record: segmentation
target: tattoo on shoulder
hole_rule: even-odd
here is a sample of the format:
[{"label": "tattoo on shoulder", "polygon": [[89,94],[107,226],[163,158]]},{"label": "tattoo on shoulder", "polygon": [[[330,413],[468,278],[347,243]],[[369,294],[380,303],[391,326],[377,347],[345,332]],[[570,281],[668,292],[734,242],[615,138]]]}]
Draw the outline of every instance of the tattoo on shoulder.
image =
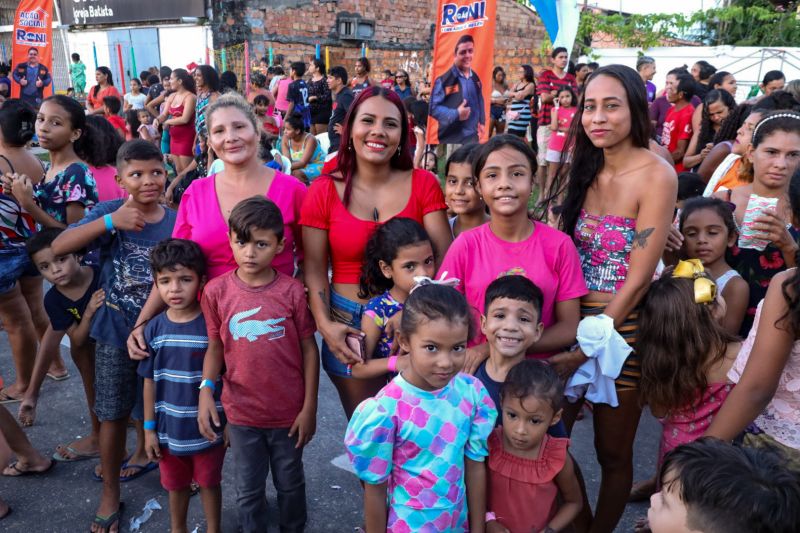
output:
[{"label": "tattoo on shoulder", "polygon": [[641,248],[645,248],[647,244],[647,240],[651,235],[654,232],[655,228],[651,227],[638,232],[634,232],[632,249]]}]

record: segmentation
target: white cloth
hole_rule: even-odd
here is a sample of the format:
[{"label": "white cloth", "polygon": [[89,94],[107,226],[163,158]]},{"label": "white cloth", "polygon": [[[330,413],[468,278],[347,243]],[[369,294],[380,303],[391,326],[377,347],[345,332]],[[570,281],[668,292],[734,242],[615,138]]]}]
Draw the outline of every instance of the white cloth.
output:
[{"label": "white cloth", "polygon": [[619,376],[624,362],[633,350],[615,329],[613,319],[606,314],[586,317],[578,324],[577,340],[583,352],[589,359],[577,369],[567,382],[564,395],[573,403],[583,396],[593,403],[605,403],[617,408],[618,402],[614,380]]},{"label": "white cloth", "polygon": [[724,176],[735,162],[737,160],[742,156],[730,152],[726,157],[717,167],[711,177],[703,193],[704,198],[712,196],[719,182]]}]

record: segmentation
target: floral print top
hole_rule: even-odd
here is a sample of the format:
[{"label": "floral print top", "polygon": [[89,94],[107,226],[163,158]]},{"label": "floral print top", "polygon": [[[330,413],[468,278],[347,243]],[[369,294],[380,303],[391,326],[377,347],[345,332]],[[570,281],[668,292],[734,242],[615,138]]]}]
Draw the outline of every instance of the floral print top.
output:
[{"label": "floral print top", "polygon": [[[777,274],[788,269],[781,251],[771,243],[762,251],[752,249],[740,248],[735,244],[731,249],[730,258],[728,262],[741,276],[749,285],[750,292],[747,311],[739,333],[741,337],[746,338],[753,324],[757,306],[765,296],[771,279]],[[800,229],[790,226],[788,230],[795,242],[800,235]]]},{"label": "floral print top", "polygon": [[627,276],[636,223],[636,219],[613,215],[595,216],[582,209],[575,230],[574,236],[581,261],[581,265],[586,284],[589,291],[605,292],[615,294],[623,285]]},{"label": "floral print top", "polygon": [[45,180],[34,186],[34,197],[41,208],[49,215],[59,222],[67,224],[67,203],[78,203],[88,209],[98,203],[97,186],[90,169],[84,162],[70,164],[51,180]]},{"label": "floral print top", "polygon": [[376,348],[376,353],[368,355],[377,358],[385,358],[390,356],[394,337],[386,334],[385,330],[389,319],[402,310],[403,304],[395,300],[388,290],[383,294],[373,298],[367,303],[364,313],[365,316],[374,321],[374,322],[381,332],[380,338]]}]

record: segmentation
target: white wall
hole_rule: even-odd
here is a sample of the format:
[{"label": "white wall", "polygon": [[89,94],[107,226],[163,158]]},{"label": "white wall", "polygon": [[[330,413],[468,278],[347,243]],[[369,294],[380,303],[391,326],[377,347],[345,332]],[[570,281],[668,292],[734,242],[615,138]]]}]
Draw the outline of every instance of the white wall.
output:
[{"label": "white wall", "polygon": [[[703,59],[707,61],[718,69],[730,72],[734,75],[738,83],[737,101],[743,101],[752,85],[759,83],[767,71],[774,70],[782,70],[787,81],[800,78],[800,48],[764,49],[757,47],[742,47],[722,46],[720,47],[660,47],[646,50],[644,54],[655,58],[657,71],[653,81],[659,89],[663,88],[666,75],[671,69],[685,65],[690,69],[694,62]],[[622,48],[620,49],[596,49],[592,52],[600,57],[596,61],[602,65],[618,63],[635,68],[636,62],[640,48]],[[782,61],[780,53],[785,52]]]},{"label": "white wall", "polygon": [[[86,67],[87,88],[94,85],[94,73],[97,66],[109,65],[110,63],[108,40],[104,31],[87,31],[83,32],[71,32],[67,34],[68,38],[68,53],[78,53]],[[97,50],[98,65],[95,65],[93,47],[93,42],[96,46]]]},{"label": "white wall", "polygon": [[159,39],[161,59],[161,65],[167,65],[173,68],[182,68],[191,63],[204,64],[206,55],[207,29],[203,26],[184,26],[180,27],[159,27]]},{"label": "white wall", "polygon": [[[206,47],[210,41],[210,32],[204,26],[175,26],[158,28],[159,34],[159,49],[161,60],[160,65],[167,65],[173,68],[184,67],[193,62],[200,64],[205,62]],[[68,32],[68,53],[78,52],[87,67],[87,86],[93,86],[95,64],[93,52],[93,42],[96,46],[99,65],[111,65],[110,50],[106,32],[102,31]]]}]

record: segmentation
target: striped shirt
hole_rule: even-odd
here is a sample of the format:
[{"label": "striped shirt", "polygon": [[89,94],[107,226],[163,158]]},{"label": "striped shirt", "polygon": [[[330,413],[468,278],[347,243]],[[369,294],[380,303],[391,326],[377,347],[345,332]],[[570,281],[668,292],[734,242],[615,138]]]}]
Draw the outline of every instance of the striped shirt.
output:
[{"label": "striped shirt", "polygon": [[[153,380],[155,385],[155,410],[158,438],[161,445],[166,446],[172,455],[193,455],[221,443],[221,430],[217,439],[213,444],[200,434],[197,419],[199,396],[199,385],[202,380],[203,361],[208,344],[205,320],[202,314],[190,322],[178,323],[171,321],[164,311],[148,323],[145,329],[145,336],[150,357],[140,362],[138,372],[143,378]],[[220,399],[221,383],[217,382],[215,397],[218,410],[223,417]]]}]

